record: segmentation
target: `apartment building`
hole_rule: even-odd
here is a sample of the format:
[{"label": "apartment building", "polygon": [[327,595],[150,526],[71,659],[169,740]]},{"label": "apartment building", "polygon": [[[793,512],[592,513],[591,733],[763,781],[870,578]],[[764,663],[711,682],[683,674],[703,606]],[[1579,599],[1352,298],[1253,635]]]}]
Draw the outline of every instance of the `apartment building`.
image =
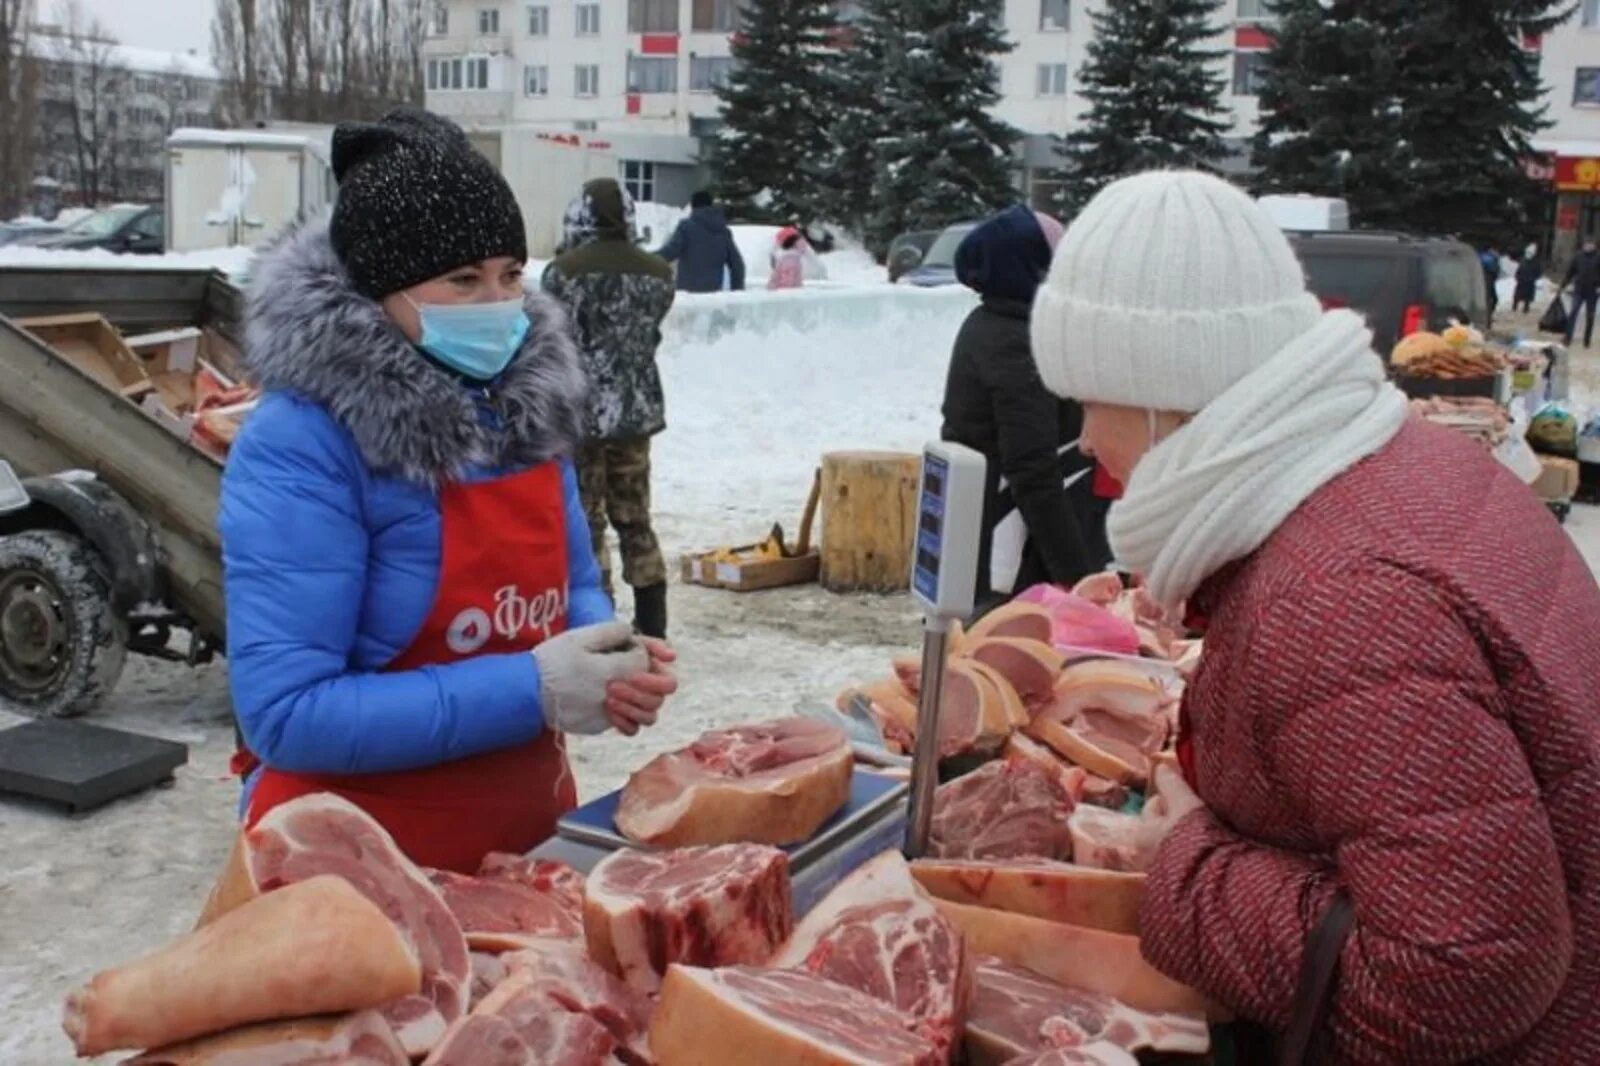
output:
[{"label": "apartment building", "polygon": [[[715,88],[728,74],[737,0],[439,0],[424,49],[428,106],[472,126],[528,125],[601,136],[622,158],[622,177],[635,196],[681,204],[701,179],[699,141],[719,123]],[[1021,187],[1037,201],[1050,195],[1050,172],[1057,164],[1053,137],[1074,128],[1088,107],[1076,84],[1093,33],[1092,12],[1105,8],[1104,0],[1006,0],[1003,19],[1014,49],[1000,60],[1000,116],[1026,133],[1019,150]],[[1578,16],[1543,40],[1526,43],[1541,54],[1541,68],[1550,88],[1548,117],[1554,124],[1536,144],[1549,157],[1529,162],[1561,193],[1557,222],[1570,221],[1568,232],[1600,233],[1600,0],[1582,0]],[[1219,16],[1218,73],[1225,79],[1231,155],[1224,169],[1242,172],[1248,165],[1247,140],[1255,128],[1261,64],[1271,40],[1266,0],[1227,0]],[[841,19],[848,20],[855,4],[841,3]]]}]

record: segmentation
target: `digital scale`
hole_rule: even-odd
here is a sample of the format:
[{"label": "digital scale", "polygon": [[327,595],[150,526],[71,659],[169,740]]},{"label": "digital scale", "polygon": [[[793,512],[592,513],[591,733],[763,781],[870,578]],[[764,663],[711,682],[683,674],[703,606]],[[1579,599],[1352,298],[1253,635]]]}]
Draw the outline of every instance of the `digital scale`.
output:
[{"label": "digital scale", "polygon": [[987,462],[982,454],[959,444],[937,441],[924,447],[910,585],[925,615],[916,739],[904,851],[909,858],[921,857],[927,848],[938,776],[938,732],[950,622],[968,618],[973,612]]}]

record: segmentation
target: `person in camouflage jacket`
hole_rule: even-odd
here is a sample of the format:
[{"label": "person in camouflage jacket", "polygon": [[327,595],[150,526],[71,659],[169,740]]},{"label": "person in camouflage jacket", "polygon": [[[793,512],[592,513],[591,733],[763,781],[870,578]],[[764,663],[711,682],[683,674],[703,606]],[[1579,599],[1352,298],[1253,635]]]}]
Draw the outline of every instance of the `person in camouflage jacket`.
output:
[{"label": "person in camouflage jacket", "polygon": [[607,521],[617,532],[625,582],[635,591],[635,627],[646,636],[666,636],[666,567],[650,518],[650,438],[665,429],[664,398],[656,360],[661,324],[676,295],[671,265],[634,245],[634,202],[613,178],[589,181],[568,208],[561,254],[546,268],[542,288],[567,306],[590,383],[585,442],[579,454],[579,487],[606,591],[612,593],[610,558],[605,544]]}]

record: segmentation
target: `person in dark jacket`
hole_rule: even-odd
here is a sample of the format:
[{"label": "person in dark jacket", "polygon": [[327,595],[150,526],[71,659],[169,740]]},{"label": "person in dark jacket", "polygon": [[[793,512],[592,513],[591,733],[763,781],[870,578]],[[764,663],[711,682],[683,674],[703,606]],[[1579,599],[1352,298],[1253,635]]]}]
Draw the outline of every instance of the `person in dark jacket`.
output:
[{"label": "person in dark jacket", "polygon": [[1537,285],[1544,272],[1544,266],[1537,244],[1529,244],[1515,272],[1515,288],[1513,304],[1514,311],[1530,311],[1537,292]]},{"label": "person in dark jacket", "polygon": [[1597,306],[1600,302],[1600,252],[1594,239],[1590,238],[1584,242],[1583,247],[1570,266],[1562,287],[1572,286],[1573,301],[1568,320],[1568,328],[1565,342],[1568,347],[1572,345],[1576,331],[1580,308],[1586,311],[1584,339],[1585,347],[1592,345],[1595,318]]},{"label": "person in dark jacket", "polygon": [[1480,264],[1483,270],[1486,284],[1486,329],[1492,329],[1494,316],[1498,303],[1498,284],[1501,274],[1501,259],[1497,246],[1491,245],[1479,252]]},{"label": "person in dark jacket", "polygon": [[677,265],[677,288],[694,294],[721,291],[726,270],[730,289],[737,291],[745,288],[745,265],[722,209],[714,204],[711,194],[703,190],[694,194],[691,200],[691,214],[679,224],[672,236],[658,253],[661,258]]},{"label": "person in dark jacket", "polygon": [[956,252],[957,279],[983,297],[981,305],[968,316],[955,341],[944,398],[942,437],[982,452],[990,463],[978,567],[979,610],[990,610],[1031,585],[1046,582],[1069,585],[1103,568],[1110,558],[1104,531],[1105,502],[1093,493],[1092,465],[1076,448],[1082,418],[1080,405],[1048,393],[1036,370],[1029,342],[1029,316],[1035,291],[1049,268],[1053,246],[1047,228],[1059,239],[1060,224],[1017,205],[991,218],[969,233]]},{"label": "person in dark jacket", "polygon": [[242,427],[223,474],[219,523],[226,598],[230,687],[243,742],[234,765],[246,781],[241,807],[249,825],[279,804],[317,791],[338,794],[370,813],[417,863],[472,873],[489,851],[525,852],[547,838],[577,797],[561,734],[636,731],[649,723],[676,682],[658,668],[671,651],[614,620],[590,546],[571,458],[582,437],[585,380],[561,307],[546,294],[524,292],[525,226],[509,186],[457,126],[424,112],[402,108],[376,123],[341,123],[332,137],[332,164],[340,186],[332,216],[295,226],[257,258],[246,298],[244,358],[264,397]]},{"label": "person in dark jacket", "polygon": [[542,287],[568,309],[590,384],[584,444],[578,462],[580,491],[605,591],[612,595],[611,567],[605,538],[608,519],[617,532],[625,582],[634,589],[636,626],[643,635],[664,639],[667,619],[665,564],[650,517],[650,438],[665,428],[663,391],[656,361],[661,323],[675,299],[671,266],[635,245],[634,202],[613,178],[590,180],[566,211],[564,252],[544,272]]}]

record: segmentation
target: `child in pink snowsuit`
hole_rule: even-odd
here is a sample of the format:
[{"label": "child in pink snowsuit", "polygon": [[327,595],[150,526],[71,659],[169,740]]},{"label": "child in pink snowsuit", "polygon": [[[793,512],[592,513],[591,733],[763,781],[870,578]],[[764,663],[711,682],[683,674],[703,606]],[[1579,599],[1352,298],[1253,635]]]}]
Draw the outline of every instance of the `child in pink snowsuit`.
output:
[{"label": "child in pink snowsuit", "polygon": [[768,290],[795,289],[803,287],[804,279],[805,245],[800,231],[793,226],[785,228],[778,233],[772,258],[768,286]]}]

